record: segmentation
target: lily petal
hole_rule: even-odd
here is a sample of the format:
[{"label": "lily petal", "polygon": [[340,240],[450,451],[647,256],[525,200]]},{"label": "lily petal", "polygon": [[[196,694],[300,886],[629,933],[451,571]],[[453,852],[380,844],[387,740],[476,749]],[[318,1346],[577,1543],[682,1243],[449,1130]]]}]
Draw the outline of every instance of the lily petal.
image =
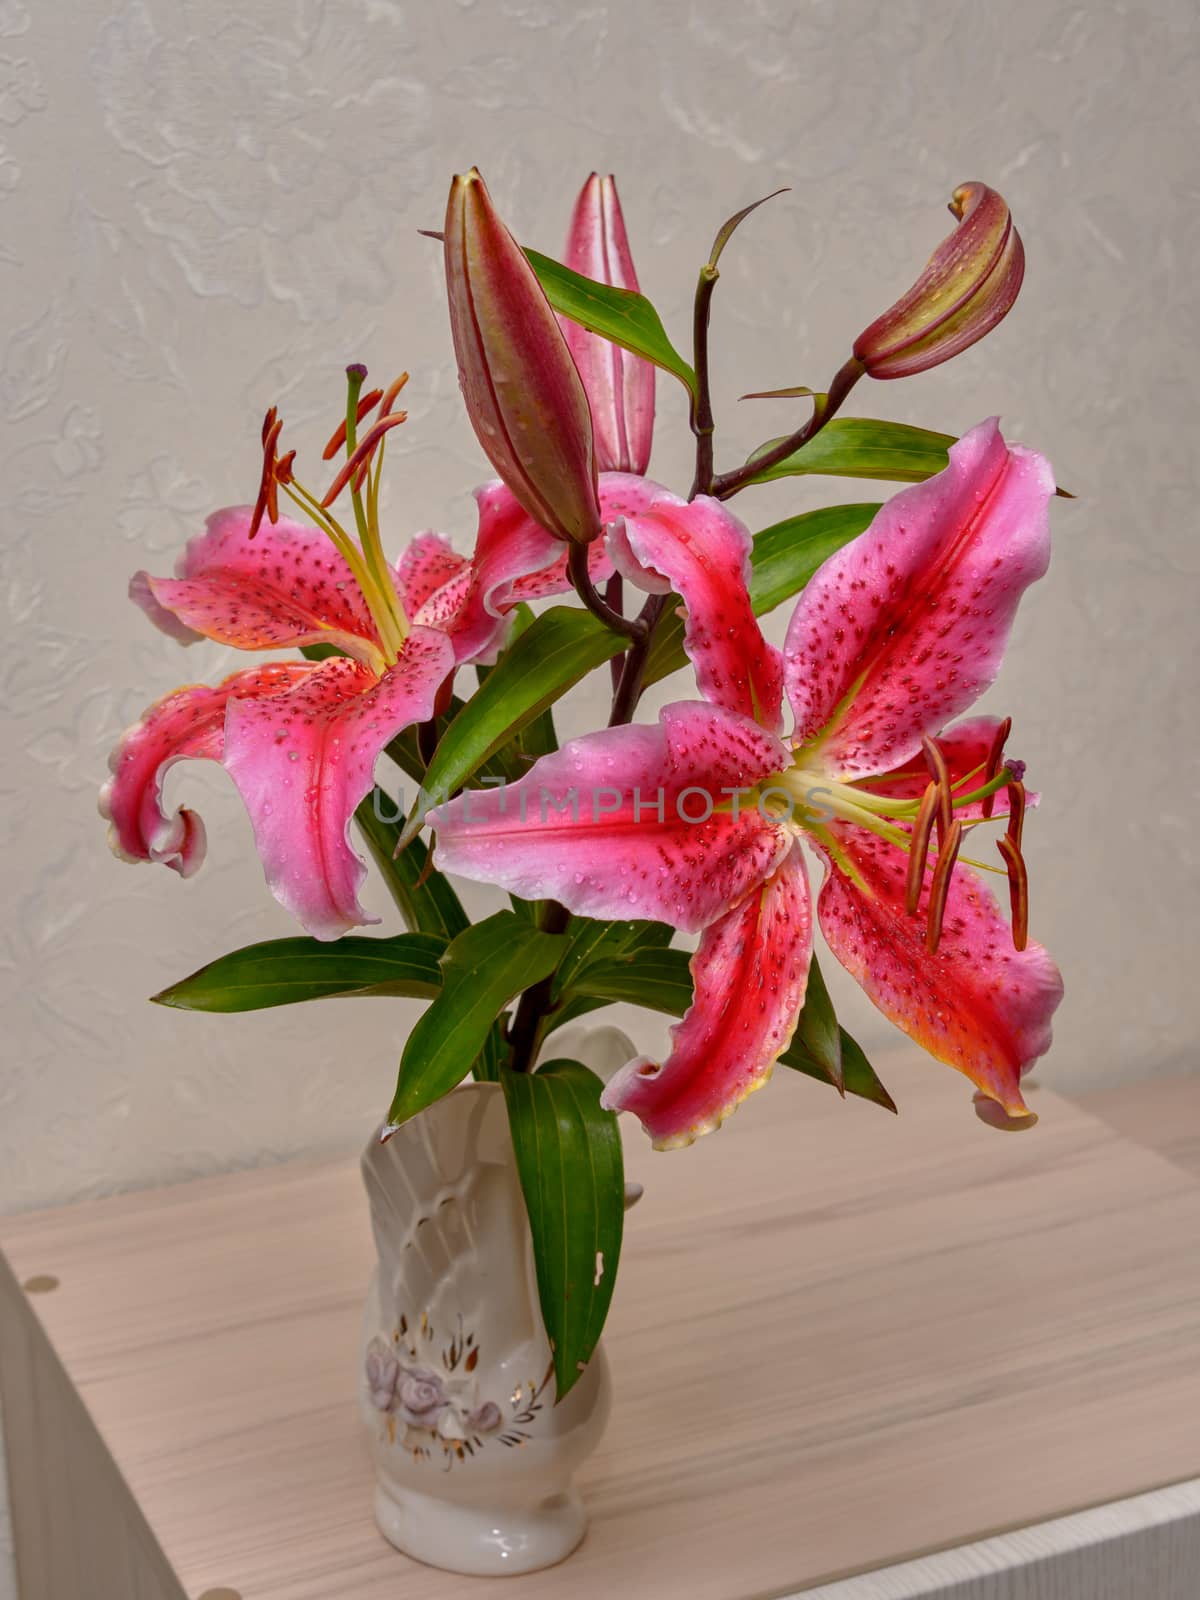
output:
[{"label": "lily petal", "polygon": [[[655,374],[653,365],[565,318],[559,318],[566,340],[586,389],[592,413],[598,469],[644,474],[650,460],[655,404]],[[639,289],[614,178],[593,173],[584,185],[575,206],[563,260],[570,269],[596,281],[635,292]]]},{"label": "lily petal", "polygon": [[1023,952],[1014,951],[1008,926],[979,874],[957,865],[951,878],[938,949],[932,956],[925,946],[925,919],[931,875],[927,874],[916,916],[904,913],[906,854],[862,829],[838,822],[829,829],[837,852],[818,900],[820,926],[830,948],[879,1009],[932,1055],[963,1073],[1013,1120],[1031,1116],[1019,1089],[1022,1076],[1051,1045],[1051,1018],[1063,995],[1062,977],[1045,949],[1031,942]]},{"label": "lily petal", "polygon": [[615,565],[635,586],[650,592],[678,592],[686,606],[685,649],[696,670],[698,687],[707,700],[752,718],[775,732],[781,727],[782,669],[781,653],[765,641],[752,609],[749,593],[751,534],[718,500],[703,495],[688,503],[656,483],[630,475],[606,474],[601,480],[601,506],[610,528],[607,543]]},{"label": "lily petal", "polygon": [[100,792],[99,811],[110,823],[110,845],[121,858],[135,862],[160,862],[187,878],[200,868],[205,854],[205,831],[200,816],[186,807],[169,814],[162,806],[162,790],[167,771],[178,761],[189,758],[221,761],[224,749],[224,726],[228,703],[238,694],[265,698],[285,693],[315,670],[306,663],[279,662],[233,674],[216,687],[193,685],[178,689],[150,707],[137,724],[126,731],[108,758],[112,777]]},{"label": "lily petal", "polygon": [[658,724],[625,726],[583,736],[537,762],[526,778],[508,788],[471,791],[437,810],[429,818],[437,830],[436,864],[443,870],[499,886],[526,899],[553,897],[578,914],[602,918],[650,918],[693,932],[708,925],[770,875],[791,848],[787,828],[765,816],[743,795],[735,809],[729,790],[748,790],[783,769],[788,757],[782,742],[742,716],[695,702],[665,707]]},{"label": "lily petal", "polygon": [[284,518],[264,526],[250,539],[251,507],[220,510],[207,519],[206,531],[189,542],[177,565],[175,579],[156,578],[139,571],[131,582],[130,596],[160,629],[185,642],[184,632],[246,650],[271,649],[317,643],[330,643],[365,661],[378,654],[376,628],[350,569],[326,537],[315,528]]},{"label": "lily petal", "polygon": [[799,844],[795,844],[771,878],[705,931],[691,963],[695,998],[683,1020],[672,1029],[672,1050],[661,1067],[640,1058],[629,1063],[608,1083],[600,1103],[611,1110],[631,1110],[641,1119],[657,1150],[682,1147],[720,1126],[744,1099],[766,1082],[777,1059],[790,1043],[804,999],[812,947],[812,911],[807,877]]},{"label": "lily petal", "polygon": [[372,922],[357,900],[367,867],[348,841],[353,811],[371,788],[376,760],[385,744],[404,727],[432,716],[438,689],[454,666],[453,648],[444,633],[413,628],[398,661],[379,677],[361,664],[345,658],[332,658],[311,669],[285,696],[233,699],[226,715],[224,762],[248,809],[268,884],[278,900],[318,939],[334,939],[352,927]]},{"label": "lily petal", "polygon": [[1004,442],[995,419],[988,419],[951,446],[949,467],[935,476],[898,494],[882,508],[866,531],[823,564],[800,596],[785,642],[785,688],[796,719],[795,743],[815,747],[826,770],[840,776],[866,776],[895,768],[917,754],[923,734],[936,732],[995,681],[1020,596],[1047,569],[1050,553],[1047,504],[1055,489],[1051,469],[1041,455]]},{"label": "lily petal", "polygon": [[[505,629],[505,618],[518,603],[569,591],[572,586],[567,573],[567,558],[562,541],[549,534],[528,512],[503,482],[493,481],[476,490],[479,518],[476,546],[456,611],[449,622],[436,621],[453,637],[458,661],[485,659],[500,641]],[[595,540],[588,548],[588,568],[594,583],[609,578],[614,568],[601,540]]]}]

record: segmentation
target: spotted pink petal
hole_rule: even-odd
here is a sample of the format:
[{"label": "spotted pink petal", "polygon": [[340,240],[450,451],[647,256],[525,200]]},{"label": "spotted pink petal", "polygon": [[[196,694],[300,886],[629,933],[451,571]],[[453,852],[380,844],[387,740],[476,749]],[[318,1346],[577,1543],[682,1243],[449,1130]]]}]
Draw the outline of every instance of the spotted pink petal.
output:
[{"label": "spotted pink petal", "polygon": [[444,633],[414,627],[398,660],[380,678],[360,663],[341,657],[322,662],[283,697],[233,700],[227,713],[224,762],[248,809],[269,886],[276,897],[317,939],[334,939],[352,927],[372,921],[357,901],[367,867],[348,841],[353,811],[371,788],[377,757],[386,743],[404,727],[432,716],[437,691],[454,666],[453,648]]},{"label": "spotted pink petal", "polygon": [[1013,1120],[1030,1118],[1020,1090],[1021,1077],[1051,1045],[1051,1017],[1062,997],[1062,976],[1044,948],[1031,942],[1023,952],[1013,950],[1009,928],[979,874],[962,864],[954,867],[937,953],[930,956],[924,944],[929,873],[914,917],[903,909],[907,854],[861,829],[839,822],[829,827],[839,854],[827,877],[818,900],[820,927],[831,949],[880,1010],[935,1057],[962,1072]]},{"label": "spotted pink petal", "polygon": [[160,862],[187,878],[201,866],[205,853],[205,829],[198,815],[186,807],[170,813],[162,808],[162,789],[167,771],[177,762],[187,758],[222,760],[226,711],[230,700],[239,694],[265,698],[284,694],[314,670],[309,664],[281,662],[233,674],[215,688],[196,684],[173,691],[148,709],[139,722],[126,731],[108,759],[112,777],[100,792],[99,811],[110,823],[109,841],[115,853],[130,861]]},{"label": "spotted pink petal", "polygon": [[[565,546],[534,520],[503,482],[493,481],[476,490],[479,518],[476,545],[464,591],[458,595],[457,609],[449,620],[437,622],[453,637],[458,662],[483,659],[495,650],[505,630],[505,619],[518,603],[568,591],[572,587],[567,575]],[[612,566],[601,540],[588,546],[588,564],[593,581],[601,582],[612,574]]]},{"label": "spotted pink petal", "polygon": [[651,592],[678,592],[686,608],[684,648],[696,669],[698,687],[707,700],[753,718],[776,732],[781,725],[782,667],[780,653],[764,639],[752,609],[749,593],[751,534],[718,500],[702,496],[688,503],[652,481],[630,475],[607,474],[601,478],[601,505],[610,530],[607,541],[615,565],[634,585]]},{"label": "spotted pink petal", "polygon": [[[655,373],[653,365],[565,318],[559,318],[567,343],[583,381],[592,413],[598,470],[644,473],[649,463],[653,433]],[[634,291],[639,289],[614,178],[591,174],[576,203],[564,256],[565,265],[586,277],[605,284]]]},{"label": "spotted pink petal", "polygon": [[788,757],[782,742],[744,717],[694,702],[665,707],[657,725],[620,727],[585,736],[542,758],[525,778],[508,788],[471,791],[437,810],[430,819],[437,830],[436,863],[441,869],[502,887],[528,900],[551,896],[579,914],[603,918],[651,917],[690,931],[702,929],[772,873],[791,845],[785,827],[763,816],[745,794],[738,801],[726,790],[746,790],[783,769]]},{"label": "spotted pink petal", "polygon": [[680,1147],[719,1127],[744,1099],[766,1082],[778,1057],[788,1046],[803,1005],[812,948],[812,910],[807,877],[799,844],[795,845],[770,879],[706,929],[691,963],[695,999],[681,1022],[672,1029],[672,1052],[660,1067],[641,1058],[628,1063],[608,1084],[600,1102],[611,1110],[635,1112],[659,1150]]},{"label": "spotted pink petal", "polygon": [[217,512],[207,520],[206,531],[189,542],[177,565],[175,579],[155,578],[141,571],[131,582],[130,595],[160,628],[185,642],[188,633],[249,651],[328,642],[365,661],[377,653],[377,634],[364,598],[348,566],[326,537],[316,529],[281,517],[275,524],[264,523],[253,540],[249,536],[251,508],[236,507]]},{"label": "spotted pink petal", "polygon": [[1007,447],[992,418],[951,446],[949,467],[937,475],[898,494],[881,509],[867,530],[822,565],[801,594],[785,642],[785,687],[796,718],[796,743],[817,747],[826,770],[839,777],[861,777],[892,770],[917,753],[923,733],[935,733],[976,699],[997,675],[1019,599],[1027,586],[1045,572],[1049,561],[1048,503],[1055,483],[1045,458],[1019,446]]}]

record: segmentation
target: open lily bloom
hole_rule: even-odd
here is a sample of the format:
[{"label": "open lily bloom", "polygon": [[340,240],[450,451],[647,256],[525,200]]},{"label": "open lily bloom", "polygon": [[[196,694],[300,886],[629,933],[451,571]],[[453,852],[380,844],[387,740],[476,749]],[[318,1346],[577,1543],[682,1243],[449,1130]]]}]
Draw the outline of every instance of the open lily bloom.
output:
[{"label": "open lily bloom", "polygon": [[[664,1064],[633,1060],[607,1085],[606,1104],[636,1112],[659,1148],[683,1145],[715,1127],[766,1078],[789,1041],[804,999],[812,938],[811,898],[799,840],[813,845],[827,868],[817,907],[827,943],[882,1011],[933,1054],[973,1080],[984,1119],[1011,1126],[1031,1121],[1020,1087],[1022,1074],[1047,1048],[1062,981],[1047,953],[1026,939],[1027,895],[1020,837],[1025,800],[1019,767],[1002,759],[1007,725],[979,717],[944,730],[995,678],[1021,593],[1046,570],[1049,554],[1047,503],[1055,484],[1043,458],[1005,443],[993,419],[954,445],[946,471],[893,497],[863,534],[824,564],[801,595],[786,638],[782,684],[795,721],[790,740],[777,736],[781,689],[771,690],[767,646],[742,626],[736,649],[760,661],[757,703],[747,706],[744,673],[699,671],[707,702],[669,705],[656,725],[616,728],[578,739],[542,761],[515,787],[463,796],[435,813],[438,866],[534,898],[553,896],[582,916],[652,918],[703,935],[692,963],[695,997]],[[961,846],[993,815],[1008,824],[1000,845],[1015,908],[1011,930]],[[726,636],[710,622],[699,661]],[[729,592],[722,603],[740,608],[744,595]]]},{"label": "open lily bloom", "polygon": [[[371,788],[378,754],[401,729],[432,717],[458,665],[494,654],[517,602],[568,588],[561,542],[526,537],[522,526],[488,523],[473,557],[461,556],[436,534],[419,534],[394,569],[381,554],[377,512],[382,435],[402,416],[376,391],[365,399],[381,409],[321,503],[294,481],[291,456],[277,457],[278,419],[270,413],[264,431],[264,473],[259,505],[219,511],[187,546],[172,579],[136,573],[129,592],[157,626],[184,644],[205,638],[253,652],[324,643],[344,654],[319,662],[274,662],[234,674],[215,687],[190,684],[159,701],[124,735],[109,759],[112,775],[99,800],[114,850],[128,860],[161,862],[186,877],[200,867],[206,850],[203,823],[191,809],[163,810],[162,787],[167,770],[186,758],[217,760],[229,772],[249,811],[268,883],[276,897],[317,938],[330,939],[371,920],[357,900],[367,867],[348,841],[353,811]],[[347,484],[364,518],[360,544],[348,535],[327,508]],[[277,514],[281,486],[313,520],[304,524]],[[612,571],[602,547],[590,559],[594,577]],[[331,439],[331,450],[346,446],[344,427]]]}]

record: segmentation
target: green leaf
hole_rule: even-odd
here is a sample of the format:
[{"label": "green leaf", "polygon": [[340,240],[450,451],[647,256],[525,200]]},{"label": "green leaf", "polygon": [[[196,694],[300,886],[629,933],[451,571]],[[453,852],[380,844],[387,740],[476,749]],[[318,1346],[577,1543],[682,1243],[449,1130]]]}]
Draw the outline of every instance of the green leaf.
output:
[{"label": "green leaf", "polygon": [[[577,979],[572,995],[606,1003],[628,1001],[673,1016],[683,1016],[694,996],[687,951],[670,949],[649,949],[617,961],[599,962],[582,970]],[[843,1029],[838,1029],[845,1091],[895,1111],[896,1106],[874,1071],[858,1043]],[[827,1083],[831,1081],[827,1068],[796,1038],[780,1059],[781,1064]]]},{"label": "green leaf", "polygon": [[[880,508],[878,503],[825,507],[775,523],[756,535],[751,554],[751,602],[756,615],[762,616],[800,592],[823,562],[864,530]],[[653,683],[684,666],[683,623],[677,612],[681,602],[670,603],[656,631],[648,658],[646,683]]]},{"label": "green leaf", "polygon": [[415,840],[397,856],[395,852],[401,831],[400,818],[392,819],[398,808],[378,786],[356,809],[356,820],[366,840],[371,854],[408,926],[419,931],[443,935],[446,940],[454,939],[469,926],[469,919],[455,891],[445,876],[432,867],[424,841]]},{"label": "green leaf", "polygon": [[530,1223],[541,1310],[553,1353],[558,1401],[574,1386],[594,1352],[606,1320],[617,1272],[624,1221],[623,1152],[615,1115],[600,1108],[601,1081],[586,1068],[572,1060],[552,1061],[535,1074],[504,1072],[502,1076],[517,1165]]},{"label": "green leaf", "polygon": [[656,365],[676,377],[695,399],[697,388],[696,373],[673,346],[652,303],[637,292],[598,283],[529,248],[525,252],[553,308],[562,315]]},{"label": "green leaf", "polygon": [[441,958],[442,990],[414,1026],[402,1055],[397,1088],[388,1116],[389,1125],[399,1126],[445,1094],[465,1077],[486,1045],[491,1027],[501,1010],[523,990],[551,974],[566,945],[563,936],[543,933],[508,911],[501,911],[457,935]]},{"label": "green leaf", "polygon": [[409,933],[387,938],[346,937],[331,943],[300,936],[259,943],[227,954],[152,997],[157,1004],[195,1011],[222,1013],[245,1012],[340,995],[394,995],[427,998],[439,993],[443,977],[439,963],[446,940],[431,934]]},{"label": "green leaf", "polygon": [[[541,614],[517,640],[445,731],[425,777],[423,807],[453,794],[475,774],[491,756],[590,671],[623,650],[628,642],[584,610],[556,606]],[[417,831],[424,812],[419,808],[404,831],[407,838]]]},{"label": "green leaf", "polygon": [[[894,1113],[898,1110],[896,1104],[876,1074],[860,1045],[845,1029],[840,1028],[840,1037],[844,1092],[874,1103]],[[780,1064],[804,1073],[821,1081],[829,1081],[822,1066],[795,1040],[780,1059]]]},{"label": "green leaf", "polygon": [[800,592],[824,562],[865,530],[880,509],[879,503],[858,503],[822,508],[792,517],[771,525],[756,535],[752,551],[751,602],[756,615],[763,616]]},{"label": "green leaf", "polygon": [[614,960],[601,960],[587,965],[577,976],[571,992],[611,1003],[626,1001],[674,1016],[681,1016],[692,1002],[693,986],[689,968],[690,954],[685,950],[667,949],[641,950]]},{"label": "green leaf", "polygon": [[573,916],[568,932],[569,943],[556,972],[553,994],[556,1000],[569,992],[579,974],[592,964],[618,960],[642,949],[660,947],[669,944],[674,931],[662,923],[632,920],[605,921]]},{"label": "green leaf", "polygon": [[[829,422],[803,448],[751,478],[748,482],[765,482],[790,476],[818,474],[878,479],[910,483],[924,480],[947,467],[949,446],[956,442],[954,435],[939,433],[896,422],[859,418],[838,417]],[[765,441],[749,458],[748,465],[771,450],[780,440]]]},{"label": "green leaf", "polygon": [[842,1056],[840,1031],[833,1005],[817,960],[814,953],[810,962],[804,1005],[799,1018],[794,1039],[805,1053],[819,1065],[834,1086],[841,1089],[843,1085]]}]

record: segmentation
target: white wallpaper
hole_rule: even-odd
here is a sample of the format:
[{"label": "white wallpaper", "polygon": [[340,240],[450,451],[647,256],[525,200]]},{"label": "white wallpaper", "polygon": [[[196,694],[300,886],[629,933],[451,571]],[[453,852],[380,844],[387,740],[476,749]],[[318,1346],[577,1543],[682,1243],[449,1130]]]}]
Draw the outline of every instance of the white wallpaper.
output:
[{"label": "white wallpaper", "polygon": [[[618,172],[642,282],[682,341],[695,271],[724,215],[785,182],[793,191],[756,215],[726,253],[717,301],[716,372],[724,463],[790,420],[783,407],[733,403],[744,389],[827,380],[856,332],[905,286],[949,224],[943,205],[957,181],[982,177],[1011,200],[1030,262],[1019,307],[997,334],[952,365],[907,383],[861,385],[850,408],[960,430],[995,409],[1012,434],[1047,451],[1079,501],[1057,506],[1054,569],[1028,600],[994,705],[1014,715],[1014,744],[1047,800],[1029,830],[1036,932],[1060,957],[1069,989],[1044,1079],[1072,1087],[1179,1066],[1197,1027],[1195,785],[1197,296],[1197,35],[1192,0],[1096,7],[1051,0],[579,0],[125,0],[0,0],[0,606],[3,612],[4,1067],[0,1076],[0,1212],[357,1141],[383,1106],[409,1011],[384,1001],[222,1021],[150,1008],[144,996],[229,946],[291,930],[263,888],[244,819],[219,773],[192,765],[172,780],[207,812],[211,860],[193,882],[112,860],[93,804],[110,743],[152,697],[226,665],[213,646],[181,654],[124,601],[127,573],[141,564],[163,573],[208,508],[253,496],[261,412],[279,402],[295,442],[317,446],[336,416],[344,362],[363,358],[378,377],[409,367],[411,421],[389,449],[394,544],[431,525],[466,541],[482,461],[458,406],[435,249],[415,231],[439,223],[449,174],[477,161],[522,237],[555,252],[577,187],[592,167]],[[680,396],[661,382],[655,473],[682,488],[690,477]],[[817,499],[872,499],[872,485],[825,483],[738,502],[753,526]],[[838,990],[848,1022],[869,1042],[887,1031],[849,984]]]}]

